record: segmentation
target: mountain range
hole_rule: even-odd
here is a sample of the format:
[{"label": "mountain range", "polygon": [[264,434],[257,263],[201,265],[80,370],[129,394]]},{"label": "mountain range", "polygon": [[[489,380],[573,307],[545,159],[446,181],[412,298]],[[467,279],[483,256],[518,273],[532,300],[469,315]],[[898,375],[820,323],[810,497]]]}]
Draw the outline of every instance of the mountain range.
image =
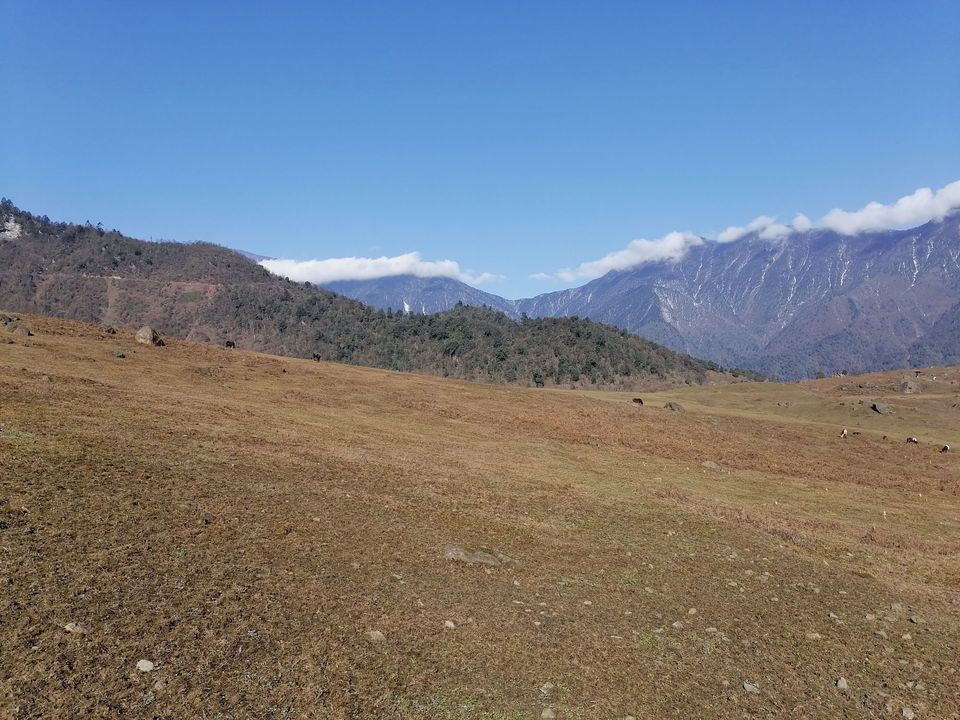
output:
[{"label": "mountain range", "polygon": [[680,260],[652,262],[606,274],[579,287],[513,301],[478,290],[455,279],[402,277],[335,283],[327,287],[372,305],[416,312],[435,312],[461,303],[494,307],[514,317],[584,317],[617,326],[671,348],[730,367],[742,367],[787,380],[837,371],[864,372],[902,367],[960,363],[960,214],[907,230],[889,230],[847,235],[823,228],[793,233],[781,239],[766,239],[757,231],[729,243],[706,240],[690,248]]},{"label": "mountain range", "polygon": [[245,349],[478,381],[520,385],[633,388],[704,382],[707,378],[733,379],[714,364],[683,355],[614,327],[581,318],[546,318],[517,321],[496,310],[462,305],[433,314],[386,312],[333,292],[273,275],[246,254],[208,243],[147,242],[96,226],[54,222],[20,210],[6,199],[0,203],[0,310],[49,315],[133,330],[147,323],[165,335],[203,342],[230,343]]}]

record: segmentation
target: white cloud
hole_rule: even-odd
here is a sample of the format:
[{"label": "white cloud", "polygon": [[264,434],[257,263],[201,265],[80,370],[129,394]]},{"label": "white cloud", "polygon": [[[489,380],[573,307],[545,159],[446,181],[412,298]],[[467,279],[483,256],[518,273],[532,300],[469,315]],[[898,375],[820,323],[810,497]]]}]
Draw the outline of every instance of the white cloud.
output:
[{"label": "white cloud", "polygon": [[[746,225],[729,227],[710,240],[722,243],[734,242],[752,234],[762,239],[775,240],[786,238],[795,232],[805,232],[812,229],[826,229],[850,236],[865,231],[913,227],[933,220],[940,220],[955,210],[960,209],[960,181],[956,181],[936,191],[924,187],[888,206],[874,201],[852,213],[835,208],[815,223],[802,213],[797,214],[789,225],[777,223],[774,217],[761,215]],[[610,253],[597,260],[583,263],[575,268],[564,268],[553,274],[537,273],[530,275],[530,279],[555,279],[568,282],[599,277],[612,270],[625,270],[650,262],[680,260],[690,248],[707,241],[689,232],[672,232],[656,240],[634,240],[624,249]]]},{"label": "white cloud", "polygon": [[805,215],[799,212],[794,218],[791,224],[794,229],[801,232],[811,229],[812,225],[812,221]]},{"label": "white cloud", "polygon": [[690,247],[704,243],[703,238],[688,232],[672,232],[655,240],[639,239],[633,240],[626,248],[609,254],[597,260],[583,263],[577,267],[561,269],[555,274],[556,278],[565,282],[572,282],[578,279],[590,279],[599,277],[613,270],[625,270],[648,262],[680,259]]},{"label": "white cloud", "polygon": [[745,226],[732,226],[727,228],[714,239],[718,242],[724,243],[736,241],[752,233],[757,233],[761,239],[777,239],[785,237],[794,230],[789,226],[777,223],[774,217],[764,215],[756,218]]},{"label": "white cloud", "polygon": [[750,233],[760,231],[775,223],[775,218],[765,215],[761,215],[749,223],[745,226],[732,226],[727,228],[716,237],[717,241],[723,243],[735,241],[740,239]]},{"label": "white cloud", "polygon": [[818,226],[848,235],[852,235],[866,231],[909,227],[918,225],[934,220],[942,219],[953,210],[960,207],[960,181],[956,181],[936,191],[926,188],[919,189],[910,195],[901,198],[891,205],[872,202],[855,212],[847,212],[838,208],[830,211],[817,224]]},{"label": "white cloud", "polygon": [[458,263],[452,260],[424,261],[417,251],[392,257],[367,258],[363,257],[348,257],[310,260],[270,259],[262,260],[259,264],[275,274],[300,282],[309,282],[320,285],[343,280],[364,280],[403,275],[413,275],[419,277],[449,277],[474,285],[499,280],[504,277],[490,273],[474,274],[468,271],[462,271]]}]

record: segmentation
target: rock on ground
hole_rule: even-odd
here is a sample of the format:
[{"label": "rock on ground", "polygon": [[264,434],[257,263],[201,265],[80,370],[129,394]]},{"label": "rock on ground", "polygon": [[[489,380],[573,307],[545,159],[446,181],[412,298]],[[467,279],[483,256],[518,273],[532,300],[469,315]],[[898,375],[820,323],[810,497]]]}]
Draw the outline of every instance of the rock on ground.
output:
[{"label": "rock on ground", "polygon": [[366,637],[373,643],[381,643],[386,640],[385,635],[381,631],[375,630],[371,630],[366,633]]},{"label": "rock on ground", "polygon": [[143,326],[136,332],[136,341],[141,344],[156,346],[163,346],[164,342],[158,333],[154,329],[149,326]]},{"label": "rock on ground", "polygon": [[483,551],[469,551],[463,548],[452,545],[444,546],[443,555],[446,559],[462,562],[469,564],[479,564],[494,567],[515,567],[519,565],[518,561],[503,554],[494,554]]}]

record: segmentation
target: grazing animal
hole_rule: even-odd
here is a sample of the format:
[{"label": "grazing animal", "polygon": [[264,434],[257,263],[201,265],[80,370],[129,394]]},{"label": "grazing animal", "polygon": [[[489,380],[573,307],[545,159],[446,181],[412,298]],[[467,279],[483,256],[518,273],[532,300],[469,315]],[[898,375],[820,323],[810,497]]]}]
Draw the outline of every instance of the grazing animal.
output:
[{"label": "grazing animal", "polygon": [[946,444],[941,448],[940,453],[946,453],[950,451],[950,445]]},{"label": "grazing animal", "polygon": [[848,437],[848,432],[846,428],[844,428],[840,434],[840,438],[844,438]]},{"label": "grazing animal", "polygon": [[906,441],[908,443],[914,444],[918,444],[919,442],[917,438],[915,437],[908,437]]},{"label": "grazing animal", "polygon": [[231,340],[227,340],[225,343],[225,347],[228,348],[234,348],[236,347],[235,342]]},{"label": "grazing animal", "polygon": [[642,406],[644,403],[642,398],[633,398],[632,402],[638,404]]},{"label": "grazing animal", "polygon": [[314,361],[320,361],[323,359],[322,358],[319,352],[314,352],[312,356]]}]

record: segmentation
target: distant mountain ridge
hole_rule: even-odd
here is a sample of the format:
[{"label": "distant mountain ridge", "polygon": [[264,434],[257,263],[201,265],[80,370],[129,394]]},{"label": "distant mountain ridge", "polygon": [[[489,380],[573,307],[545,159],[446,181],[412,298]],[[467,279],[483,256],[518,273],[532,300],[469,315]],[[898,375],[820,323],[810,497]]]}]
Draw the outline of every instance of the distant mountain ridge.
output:
[{"label": "distant mountain ridge", "polygon": [[[444,293],[432,293],[429,308],[439,311],[445,303],[485,304],[517,317],[524,313],[532,317],[582,316],[623,328],[671,348],[729,366],[743,367],[791,380],[840,369],[864,372],[911,366],[960,363],[960,215],[907,230],[867,232],[852,236],[820,229],[794,233],[785,239],[770,240],[753,233],[731,243],[708,241],[691,248],[680,261],[648,263],[629,270],[611,272],[580,287],[513,301],[482,292],[451,279],[443,279]],[[349,296],[361,295],[374,305],[399,307],[400,298],[416,311],[420,298],[414,285],[394,277],[357,286],[341,285],[339,290]]]},{"label": "distant mountain ridge", "polygon": [[518,317],[515,302],[478,289],[452,278],[442,277],[421,277],[410,275],[402,275],[368,280],[341,281],[323,284],[324,288],[384,310],[392,309],[409,313],[429,314],[451,309],[459,303],[472,306],[486,306],[500,311],[514,318]]},{"label": "distant mountain ridge", "polygon": [[477,381],[519,385],[638,388],[656,384],[703,383],[718,366],[679,354],[619,329],[584,319],[530,319],[519,323],[495,310],[463,306],[432,315],[380,311],[336,293],[278,277],[239,252],[207,243],[146,242],[90,225],[61,224],[20,210],[7,200],[0,202],[0,310],[35,313],[133,329],[148,323],[165,335],[206,342],[234,342],[239,348]]}]

